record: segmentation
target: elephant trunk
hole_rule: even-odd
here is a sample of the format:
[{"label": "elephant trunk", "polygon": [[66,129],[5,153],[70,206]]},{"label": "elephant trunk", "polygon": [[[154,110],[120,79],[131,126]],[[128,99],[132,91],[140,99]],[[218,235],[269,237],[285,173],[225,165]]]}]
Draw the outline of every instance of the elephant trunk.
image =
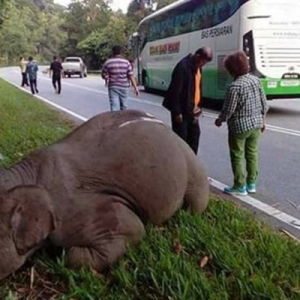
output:
[{"label": "elephant trunk", "polygon": [[17,251],[16,247],[9,234],[5,234],[5,236],[2,231],[0,237],[1,244],[0,245],[0,280],[4,279],[6,277],[17,270],[18,269],[24,264],[26,258],[25,255],[19,255]]}]

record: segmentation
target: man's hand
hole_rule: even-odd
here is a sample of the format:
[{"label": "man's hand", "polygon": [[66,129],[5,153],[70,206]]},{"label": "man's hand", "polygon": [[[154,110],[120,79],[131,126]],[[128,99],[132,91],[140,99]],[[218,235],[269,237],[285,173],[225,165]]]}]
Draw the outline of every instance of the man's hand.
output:
[{"label": "man's hand", "polygon": [[215,121],[215,125],[218,127],[221,127],[222,126],[222,122],[218,117]]},{"label": "man's hand", "polygon": [[182,123],[183,122],[183,118],[182,114],[180,114],[176,116],[175,115],[174,119],[176,123]]},{"label": "man's hand", "polygon": [[135,94],[138,98],[139,94],[139,90],[138,87],[134,87]]},{"label": "man's hand", "polygon": [[202,112],[200,108],[198,107],[197,107],[193,110],[193,114],[194,118],[197,118],[197,120],[200,116]]}]

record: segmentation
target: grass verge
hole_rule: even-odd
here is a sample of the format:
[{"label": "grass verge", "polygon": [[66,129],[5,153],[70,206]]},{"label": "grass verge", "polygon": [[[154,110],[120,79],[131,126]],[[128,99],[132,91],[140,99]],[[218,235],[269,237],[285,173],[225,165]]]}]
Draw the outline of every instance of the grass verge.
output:
[{"label": "grass verge", "polygon": [[[73,271],[65,268],[63,254],[57,257],[52,256],[49,251],[43,250],[36,254],[15,274],[0,283],[0,299],[95,299],[119,300],[160,299],[164,300],[219,299],[300,299],[300,245],[269,228],[246,211],[211,194],[211,200],[208,208],[202,216],[192,216],[183,210],[161,227],[147,226],[147,235],[140,246],[129,250],[125,258],[105,274],[101,275],[91,271]],[[11,86],[0,79],[0,166],[9,166],[37,147],[50,143],[64,136],[74,125],[61,114],[49,108],[32,97]]]}]

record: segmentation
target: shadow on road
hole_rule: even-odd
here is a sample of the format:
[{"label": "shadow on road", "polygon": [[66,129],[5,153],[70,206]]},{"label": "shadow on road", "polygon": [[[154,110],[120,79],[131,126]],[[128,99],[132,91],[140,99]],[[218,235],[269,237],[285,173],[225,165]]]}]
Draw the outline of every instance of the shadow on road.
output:
[{"label": "shadow on road", "polygon": [[[222,100],[211,99],[207,98],[203,98],[202,102],[202,106],[205,108],[219,112],[222,108],[223,102]],[[147,91],[141,90],[142,93],[146,94],[159,96],[163,98],[164,97],[166,92],[164,91],[155,90],[151,90]]]}]

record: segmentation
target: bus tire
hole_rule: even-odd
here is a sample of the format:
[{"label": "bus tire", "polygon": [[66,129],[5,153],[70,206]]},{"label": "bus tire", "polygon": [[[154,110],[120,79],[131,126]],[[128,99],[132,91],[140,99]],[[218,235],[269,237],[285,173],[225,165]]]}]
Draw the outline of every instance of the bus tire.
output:
[{"label": "bus tire", "polygon": [[144,73],[142,78],[142,82],[144,87],[144,91],[146,92],[150,92],[150,88],[148,84],[148,75],[147,77],[146,73]]}]

